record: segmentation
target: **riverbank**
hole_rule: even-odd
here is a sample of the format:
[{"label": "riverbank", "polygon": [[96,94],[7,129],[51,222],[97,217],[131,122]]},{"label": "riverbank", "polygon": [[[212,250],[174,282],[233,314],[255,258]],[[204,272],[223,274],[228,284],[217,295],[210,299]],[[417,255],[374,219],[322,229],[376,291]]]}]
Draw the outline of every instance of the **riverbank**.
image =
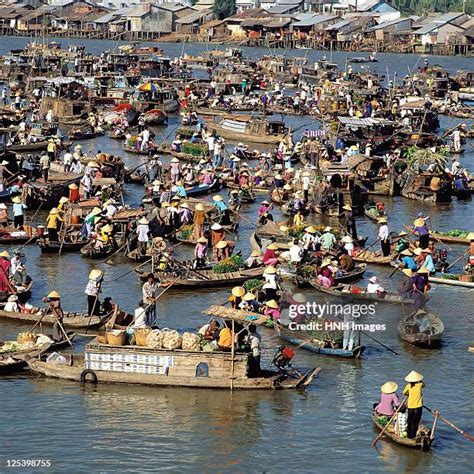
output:
[{"label": "riverbank", "polygon": [[[317,38],[308,38],[303,41],[286,37],[279,38],[269,37],[246,37],[222,36],[218,37],[200,34],[183,34],[175,33],[163,35],[160,31],[146,32],[115,32],[107,30],[89,30],[85,29],[71,30],[61,30],[50,28],[45,28],[35,32],[36,38],[53,38],[122,41],[141,41],[165,43],[169,44],[192,43],[204,43],[215,46],[223,45],[234,47],[281,48],[287,50],[310,50],[369,53],[371,52],[401,54],[416,54],[446,56],[463,56],[474,57],[474,45],[450,44],[439,44],[423,45],[418,43],[395,41],[382,41],[374,39],[366,39],[354,41],[321,40]],[[32,31],[23,31],[3,25],[0,29],[0,36],[15,37],[32,37]]]}]

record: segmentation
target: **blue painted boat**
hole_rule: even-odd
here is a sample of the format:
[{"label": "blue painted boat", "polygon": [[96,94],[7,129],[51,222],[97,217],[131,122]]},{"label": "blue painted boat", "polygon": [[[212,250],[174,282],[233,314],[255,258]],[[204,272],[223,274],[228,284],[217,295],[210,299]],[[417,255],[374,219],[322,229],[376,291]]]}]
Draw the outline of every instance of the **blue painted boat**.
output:
[{"label": "blue painted boat", "polygon": [[208,185],[202,184],[197,185],[192,187],[186,188],[186,197],[195,197],[201,195],[209,194],[220,190],[222,186],[219,179],[214,179],[212,183]]},{"label": "blue painted boat", "polygon": [[292,344],[316,354],[330,356],[349,358],[360,358],[362,354],[365,350],[365,346],[357,346],[351,350],[328,347],[321,347],[306,340],[309,338],[299,331],[290,330],[277,324],[275,326],[275,330],[281,339]]}]

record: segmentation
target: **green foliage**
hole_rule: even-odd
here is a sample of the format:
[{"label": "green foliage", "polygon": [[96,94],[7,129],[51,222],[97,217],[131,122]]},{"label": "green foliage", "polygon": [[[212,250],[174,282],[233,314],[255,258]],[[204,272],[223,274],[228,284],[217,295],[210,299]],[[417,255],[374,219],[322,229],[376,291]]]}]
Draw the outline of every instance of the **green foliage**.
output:
[{"label": "green foliage", "polygon": [[193,144],[188,142],[184,142],[181,147],[181,152],[191,155],[194,157],[203,157],[207,155],[207,146],[202,144]]},{"label": "green foliage", "polygon": [[[420,15],[432,12],[451,12],[455,11],[458,12],[463,11],[463,0],[398,0],[391,3],[403,12]],[[466,13],[474,13],[474,2],[467,0],[466,3]]]},{"label": "green foliage", "polygon": [[233,15],[236,13],[236,0],[215,0],[213,8],[214,13],[219,20],[224,19]]},{"label": "green foliage", "polygon": [[406,148],[404,155],[408,165],[412,170],[419,171],[423,168],[428,166],[432,164],[432,163],[436,163],[436,168],[440,171],[444,170],[447,162],[446,155],[446,151],[442,150],[439,152],[434,152],[430,149],[423,149],[416,146]]},{"label": "green foliage", "polygon": [[236,272],[237,271],[244,266],[244,262],[243,258],[239,255],[233,255],[221,261],[213,267],[213,272],[221,274],[222,273]]}]

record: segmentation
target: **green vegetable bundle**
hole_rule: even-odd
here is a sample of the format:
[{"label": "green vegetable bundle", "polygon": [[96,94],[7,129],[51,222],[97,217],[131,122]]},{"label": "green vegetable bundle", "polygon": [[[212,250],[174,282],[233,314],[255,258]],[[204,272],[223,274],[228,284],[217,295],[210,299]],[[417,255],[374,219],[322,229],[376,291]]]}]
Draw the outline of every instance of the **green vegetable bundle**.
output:
[{"label": "green vegetable bundle", "polygon": [[198,144],[188,143],[186,142],[182,144],[181,149],[182,152],[193,156],[194,157],[200,157],[207,156],[207,146],[203,144]]},{"label": "green vegetable bundle", "polygon": [[244,267],[244,263],[243,258],[239,255],[233,255],[223,260],[213,267],[213,273],[222,273],[235,272]]}]

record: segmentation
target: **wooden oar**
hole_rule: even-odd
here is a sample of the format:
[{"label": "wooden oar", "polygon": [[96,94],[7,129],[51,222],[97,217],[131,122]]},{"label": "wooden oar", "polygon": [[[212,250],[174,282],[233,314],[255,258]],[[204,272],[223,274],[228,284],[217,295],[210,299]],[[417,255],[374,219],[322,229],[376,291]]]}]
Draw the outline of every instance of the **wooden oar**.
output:
[{"label": "wooden oar", "polygon": [[57,320],[58,324],[70,347],[73,347],[73,345],[66,332],[60,320],[58,318]]},{"label": "wooden oar", "polygon": [[104,260],[104,263],[109,263],[107,262],[111,259],[118,253],[125,248],[128,244],[128,242],[127,242],[116,251]]},{"label": "wooden oar", "polygon": [[429,412],[435,416],[438,415],[441,420],[456,431],[461,434],[467,439],[472,442],[474,442],[474,437],[467,433],[463,430],[459,428],[451,422],[445,418],[441,416],[439,412],[431,409],[425,405],[422,406],[429,411]]},{"label": "wooden oar", "polygon": [[130,270],[118,277],[113,280],[112,280],[111,284],[112,283],[120,279],[134,271],[143,266],[147,264],[151,261],[153,257],[151,257],[151,258],[147,260],[139,265]]},{"label": "wooden oar", "polygon": [[385,426],[381,432],[379,434],[373,441],[371,445],[372,447],[376,447],[375,446],[378,441],[383,435],[398,413],[404,405],[408,397],[405,397],[405,398],[402,402],[397,408],[393,415],[389,421]]},{"label": "wooden oar", "polygon": [[356,256],[359,256],[366,252],[367,251],[372,247],[378,242],[380,241],[380,238],[377,239],[377,240],[373,242],[373,243],[362,250],[362,252],[361,252]]},{"label": "wooden oar", "polygon": [[465,257],[466,254],[470,252],[470,250],[468,250],[465,252],[458,258],[448,266],[445,270],[445,272],[454,265],[460,260]]}]

